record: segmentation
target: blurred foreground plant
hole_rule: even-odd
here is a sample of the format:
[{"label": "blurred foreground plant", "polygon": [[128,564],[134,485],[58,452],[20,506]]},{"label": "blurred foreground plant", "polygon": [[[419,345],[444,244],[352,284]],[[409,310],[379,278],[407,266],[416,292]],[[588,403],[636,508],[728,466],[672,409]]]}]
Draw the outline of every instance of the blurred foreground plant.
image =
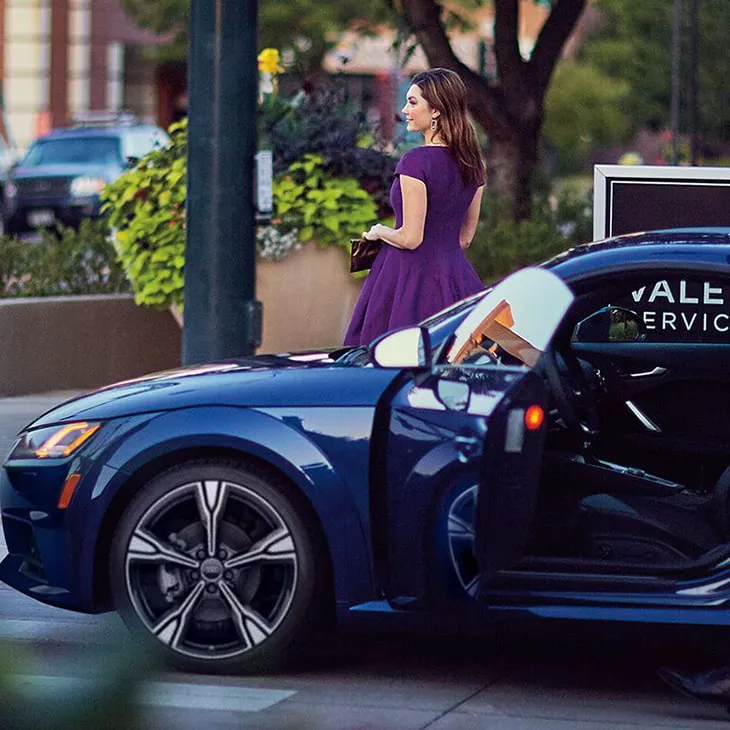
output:
[{"label": "blurred foreground plant", "polygon": [[155,666],[136,646],[92,655],[85,665],[87,677],[78,679],[59,676],[56,689],[49,689],[46,677],[38,678],[34,675],[38,668],[34,656],[27,650],[11,644],[0,644],[0,727],[4,730],[95,730],[100,727],[106,730],[141,730],[141,700],[145,682],[150,678]]}]

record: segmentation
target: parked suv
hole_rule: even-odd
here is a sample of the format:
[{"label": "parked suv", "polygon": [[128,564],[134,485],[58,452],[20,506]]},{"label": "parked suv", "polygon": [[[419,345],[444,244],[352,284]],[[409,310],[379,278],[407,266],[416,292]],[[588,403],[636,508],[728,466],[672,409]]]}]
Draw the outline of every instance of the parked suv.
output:
[{"label": "parked suv", "polygon": [[100,213],[100,193],[106,184],[113,181],[154,147],[164,145],[169,141],[167,134],[157,126],[140,123],[130,114],[106,114],[90,113],[72,127],[55,129],[33,142],[22,160],[11,169],[5,189],[7,221],[7,228],[13,234],[52,226],[57,223],[76,228],[84,218],[98,217]]}]

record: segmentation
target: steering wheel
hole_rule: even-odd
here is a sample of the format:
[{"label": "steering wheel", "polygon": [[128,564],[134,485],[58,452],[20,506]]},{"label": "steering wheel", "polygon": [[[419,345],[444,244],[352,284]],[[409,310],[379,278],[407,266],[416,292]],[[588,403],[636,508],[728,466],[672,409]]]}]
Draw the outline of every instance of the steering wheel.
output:
[{"label": "steering wheel", "polygon": [[[548,383],[554,395],[557,408],[567,429],[577,437],[583,446],[590,445],[599,434],[599,412],[594,388],[580,361],[567,342],[563,344],[551,347],[544,353],[542,360]],[[565,366],[561,369],[558,360],[558,353]]]}]

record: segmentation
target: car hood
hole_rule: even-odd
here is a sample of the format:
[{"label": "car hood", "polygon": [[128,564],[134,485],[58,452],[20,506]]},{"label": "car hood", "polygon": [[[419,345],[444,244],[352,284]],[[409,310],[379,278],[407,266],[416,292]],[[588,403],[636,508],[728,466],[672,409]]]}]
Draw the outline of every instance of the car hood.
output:
[{"label": "car hood", "polygon": [[264,355],[162,372],[108,386],[64,403],[47,412],[31,425],[37,427],[69,421],[107,419],[149,412],[156,412],[191,407],[214,406],[248,407],[305,406],[335,407],[374,406],[384,390],[401,371],[339,364],[330,359],[328,350],[284,355]]},{"label": "car hood", "polygon": [[29,167],[18,167],[13,170],[11,177],[16,180],[43,178],[65,178],[82,176],[87,177],[97,177],[109,181],[113,180],[122,168],[113,168],[107,165],[79,165],[41,165]]}]

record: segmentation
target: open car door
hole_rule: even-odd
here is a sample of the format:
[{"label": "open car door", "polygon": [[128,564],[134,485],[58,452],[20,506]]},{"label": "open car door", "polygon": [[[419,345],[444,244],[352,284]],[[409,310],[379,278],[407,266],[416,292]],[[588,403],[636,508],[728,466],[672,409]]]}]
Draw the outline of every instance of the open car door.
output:
[{"label": "open car door", "polygon": [[433,521],[442,506],[475,488],[478,492],[478,520],[466,530],[477,535],[472,554],[476,554],[483,579],[523,556],[535,507],[548,391],[541,377],[533,371],[574,297],[558,276],[542,269],[524,269],[505,279],[479,301],[434,358],[430,353],[430,342],[426,328],[416,327],[390,333],[372,345],[372,360],[381,367],[406,367],[403,380],[382,406],[371,453],[372,506],[379,519],[373,520],[374,542],[385,594],[397,606],[415,606],[426,597],[429,578],[443,549],[434,544]]},{"label": "open car door", "polygon": [[[483,468],[477,497],[475,549],[481,586],[485,587],[498,571],[509,568],[524,556],[534,515],[540,478],[548,395],[541,378],[534,372],[524,372],[501,397],[490,414],[483,456]],[[555,275],[545,270],[535,268],[520,271],[503,281],[478,305],[459,327],[444,360],[451,366],[463,369],[473,366],[476,378],[484,368],[519,366],[524,371],[533,371],[552,340],[574,298],[565,283]]]}]

